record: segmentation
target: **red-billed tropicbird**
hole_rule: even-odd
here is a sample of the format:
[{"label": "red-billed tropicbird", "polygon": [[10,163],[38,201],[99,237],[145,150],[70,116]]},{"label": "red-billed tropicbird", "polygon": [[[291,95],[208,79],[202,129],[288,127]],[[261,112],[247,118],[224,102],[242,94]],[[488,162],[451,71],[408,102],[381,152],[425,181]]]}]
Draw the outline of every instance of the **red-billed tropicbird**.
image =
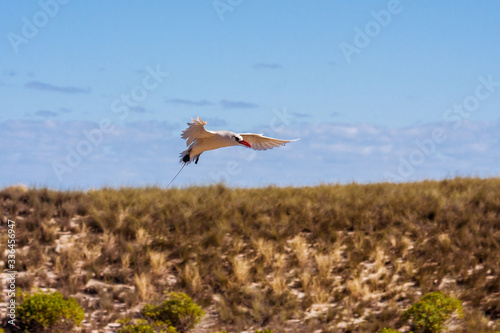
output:
[{"label": "red-billed tropicbird", "polygon": [[263,136],[262,134],[245,133],[239,134],[229,131],[222,130],[216,131],[209,131],[205,129],[206,122],[197,117],[197,119],[192,119],[193,123],[188,123],[189,127],[183,131],[181,137],[186,140],[187,149],[180,154],[180,162],[187,164],[194,160],[196,165],[201,154],[205,151],[212,150],[224,147],[242,145],[257,150],[265,150],[274,148],[296,140],[282,140]]}]

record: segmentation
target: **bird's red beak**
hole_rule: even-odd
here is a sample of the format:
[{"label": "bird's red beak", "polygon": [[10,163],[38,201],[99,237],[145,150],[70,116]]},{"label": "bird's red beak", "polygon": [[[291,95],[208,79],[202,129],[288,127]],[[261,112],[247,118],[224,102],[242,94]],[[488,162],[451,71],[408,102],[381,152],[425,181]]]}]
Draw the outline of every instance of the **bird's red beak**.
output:
[{"label": "bird's red beak", "polygon": [[247,141],[243,140],[242,140],[240,141],[239,142],[239,143],[251,148],[252,147]]}]

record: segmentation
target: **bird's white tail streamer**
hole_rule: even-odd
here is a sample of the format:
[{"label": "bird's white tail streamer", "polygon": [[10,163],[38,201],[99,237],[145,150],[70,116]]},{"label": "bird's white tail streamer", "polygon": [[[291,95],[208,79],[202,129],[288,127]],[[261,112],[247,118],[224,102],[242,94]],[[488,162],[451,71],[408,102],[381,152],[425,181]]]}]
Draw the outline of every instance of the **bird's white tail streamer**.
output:
[{"label": "bird's white tail streamer", "polygon": [[166,191],[172,183],[177,177],[183,169],[187,164],[188,163],[184,163],[181,168],[174,177],[165,188]]}]

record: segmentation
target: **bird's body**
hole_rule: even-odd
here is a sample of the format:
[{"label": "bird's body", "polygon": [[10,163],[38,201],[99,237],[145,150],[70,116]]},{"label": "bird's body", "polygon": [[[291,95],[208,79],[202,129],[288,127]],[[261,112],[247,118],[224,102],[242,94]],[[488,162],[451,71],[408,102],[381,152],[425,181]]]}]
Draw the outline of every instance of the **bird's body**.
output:
[{"label": "bird's body", "polygon": [[180,154],[182,158],[186,157],[182,162],[190,162],[190,159],[185,156],[196,158],[196,162],[201,154],[203,152],[220,148],[238,145],[240,144],[235,139],[231,139],[231,132],[225,131],[217,131],[206,137],[196,139],[189,147],[190,148]]},{"label": "bird's body", "polygon": [[187,149],[180,154],[181,159],[180,162],[188,164],[194,160],[196,165],[200,156],[203,152],[220,148],[225,147],[241,145],[257,150],[265,150],[280,146],[295,140],[283,140],[266,137],[260,134],[247,133],[239,134],[229,131],[219,130],[221,131],[209,131],[204,128],[206,122],[197,117],[197,119],[192,119],[193,123],[188,123],[189,127],[183,131],[181,137],[186,140]]}]

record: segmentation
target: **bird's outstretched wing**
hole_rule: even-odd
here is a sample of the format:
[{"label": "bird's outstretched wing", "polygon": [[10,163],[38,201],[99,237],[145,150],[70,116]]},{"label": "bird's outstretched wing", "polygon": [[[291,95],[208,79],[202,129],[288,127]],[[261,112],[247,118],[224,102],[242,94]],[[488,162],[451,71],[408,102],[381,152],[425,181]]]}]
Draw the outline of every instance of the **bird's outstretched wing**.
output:
[{"label": "bird's outstretched wing", "polygon": [[181,135],[182,139],[187,139],[186,144],[188,147],[192,143],[198,139],[204,138],[208,137],[214,133],[210,131],[207,131],[204,127],[207,123],[208,122],[201,120],[198,116],[197,119],[192,119],[193,123],[186,123],[190,126],[185,130],[183,131]]},{"label": "bird's outstretched wing", "polygon": [[259,150],[265,150],[284,145],[289,142],[296,141],[299,139],[291,140],[284,140],[266,137],[261,134],[245,133],[244,134],[240,134],[244,140],[248,142],[252,147],[252,149]]}]

